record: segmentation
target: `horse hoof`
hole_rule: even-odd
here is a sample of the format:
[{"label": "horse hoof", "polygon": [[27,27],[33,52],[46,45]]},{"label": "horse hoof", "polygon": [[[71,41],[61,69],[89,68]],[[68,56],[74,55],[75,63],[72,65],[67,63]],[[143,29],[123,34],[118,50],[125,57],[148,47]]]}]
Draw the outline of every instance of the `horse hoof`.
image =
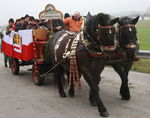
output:
[{"label": "horse hoof", "polygon": [[124,88],[123,90],[123,86],[120,91],[120,93],[122,100],[128,100],[126,101],[130,100],[130,93],[128,88]]},{"label": "horse hoof", "polygon": [[61,98],[62,97],[66,97],[66,96],[65,92],[61,92],[63,91],[59,92]]},{"label": "horse hoof", "polygon": [[104,117],[108,117],[109,115],[109,114],[106,110],[105,112],[101,112],[100,115],[100,116]]},{"label": "horse hoof", "polygon": [[130,100],[130,94],[126,94],[126,95],[121,94],[122,100],[128,100],[126,101]]},{"label": "horse hoof", "polygon": [[68,93],[70,97],[74,97],[74,92],[73,91],[69,91]]},{"label": "horse hoof", "polygon": [[129,101],[130,99],[130,97],[122,97],[122,100],[126,100]]}]

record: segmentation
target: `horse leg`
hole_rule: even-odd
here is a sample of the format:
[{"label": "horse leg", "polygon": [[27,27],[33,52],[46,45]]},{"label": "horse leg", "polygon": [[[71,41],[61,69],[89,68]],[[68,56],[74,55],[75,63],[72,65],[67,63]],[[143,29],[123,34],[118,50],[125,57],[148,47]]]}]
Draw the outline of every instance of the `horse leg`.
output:
[{"label": "horse leg", "polygon": [[[129,71],[131,68],[133,64],[133,61],[129,61],[131,62],[127,62],[126,65],[123,66],[124,74],[125,72],[126,76],[126,77],[128,81],[128,77]],[[129,93],[129,99],[125,99],[125,100],[129,100],[130,98],[130,92],[128,89]],[[127,85],[128,87],[128,83],[127,81]],[[129,87],[127,88],[129,89]]]},{"label": "horse leg", "polygon": [[94,90],[91,88],[90,87],[90,92],[89,97],[90,105],[94,107],[97,106],[95,96]]},{"label": "horse leg", "polygon": [[124,67],[123,65],[124,71],[127,77],[128,77],[129,70],[130,70],[133,64],[133,61],[129,61],[131,62],[127,62],[127,63]]},{"label": "horse leg", "polygon": [[62,82],[62,77],[61,79],[62,75],[61,71],[62,73],[62,71],[60,67],[58,67],[54,69],[54,78],[57,82],[60,96],[62,97],[66,97],[66,94],[65,94]]},{"label": "horse leg", "polygon": [[74,97],[75,91],[74,90],[73,79],[71,82],[71,87],[69,89],[68,93],[70,97]]},{"label": "horse leg", "polygon": [[[106,117],[110,116],[109,115],[109,112],[108,114],[107,110],[104,105],[99,95],[99,90],[98,83],[97,85],[93,79],[93,77],[96,77],[91,75],[93,74],[89,73],[89,71],[85,71],[82,73],[85,79],[90,87],[92,91],[91,90],[92,93],[90,94],[96,96],[93,98],[97,101],[96,102],[98,108],[98,112],[99,111],[101,116]],[[92,100],[92,95],[91,98]]]},{"label": "horse leg", "polygon": [[[91,106],[95,106],[93,107],[97,106],[95,97],[95,93],[93,89],[91,87],[90,92],[89,99]],[[100,82],[101,78],[100,80],[100,75],[96,75],[96,77],[98,78],[94,79],[94,81],[97,85],[98,86]],[[93,76],[94,76],[94,75],[93,74]]]},{"label": "horse leg", "polygon": [[130,98],[130,94],[128,84],[128,75],[127,77],[128,74],[124,71],[124,67],[119,65],[113,65],[114,70],[118,73],[122,81],[122,83],[120,89],[120,94],[123,100],[129,100]]}]

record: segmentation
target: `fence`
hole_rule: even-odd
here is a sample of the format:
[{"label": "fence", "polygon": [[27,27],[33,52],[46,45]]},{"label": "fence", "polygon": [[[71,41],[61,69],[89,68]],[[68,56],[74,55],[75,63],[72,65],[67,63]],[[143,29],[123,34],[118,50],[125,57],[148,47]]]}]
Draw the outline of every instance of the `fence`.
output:
[{"label": "fence", "polygon": [[150,51],[146,50],[139,50],[138,55],[137,56],[144,59],[150,59]]}]

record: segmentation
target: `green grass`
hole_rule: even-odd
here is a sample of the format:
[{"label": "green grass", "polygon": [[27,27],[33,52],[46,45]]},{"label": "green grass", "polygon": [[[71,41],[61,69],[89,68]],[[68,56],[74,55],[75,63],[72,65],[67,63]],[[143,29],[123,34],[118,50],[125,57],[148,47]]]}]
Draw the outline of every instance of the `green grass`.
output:
[{"label": "green grass", "polygon": [[140,59],[140,61],[136,62],[134,62],[134,63],[131,70],[139,72],[148,73],[150,73],[150,59]]},{"label": "green grass", "polygon": [[140,21],[136,24],[137,32],[137,36],[140,43],[140,50],[150,50],[150,21]]},{"label": "green grass", "polygon": [[[137,31],[137,35],[140,45],[140,50],[150,50],[150,21],[139,21],[136,25]],[[140,61],[136,62],[135,61],[132,67],[133,72],[134,71],[146,73],[150,73],[150,59],[140,59]]]}]

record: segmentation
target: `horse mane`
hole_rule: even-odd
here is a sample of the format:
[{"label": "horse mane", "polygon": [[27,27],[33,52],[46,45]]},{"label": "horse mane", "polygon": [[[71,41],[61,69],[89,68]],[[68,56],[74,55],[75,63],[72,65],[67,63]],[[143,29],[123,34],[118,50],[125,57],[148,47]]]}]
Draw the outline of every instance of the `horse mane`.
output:
[{"label": "horse mane", "polygon": [[130,24],[132,19],[126,16],[125,16],[121,18],[120,17],[118,22],[120,25],[129,24]]},{"label": "horse mane", "polygon": [[91,37],[93,38],[91,39],[96,39],[96,30],[98,27],[98,25],[105,26],[107,26],[109,24],[110,20],[110,15],[102,13],[100,13],[96,15],[91,17],[87,22],[86,25],[86,31],[90,36]]}]

